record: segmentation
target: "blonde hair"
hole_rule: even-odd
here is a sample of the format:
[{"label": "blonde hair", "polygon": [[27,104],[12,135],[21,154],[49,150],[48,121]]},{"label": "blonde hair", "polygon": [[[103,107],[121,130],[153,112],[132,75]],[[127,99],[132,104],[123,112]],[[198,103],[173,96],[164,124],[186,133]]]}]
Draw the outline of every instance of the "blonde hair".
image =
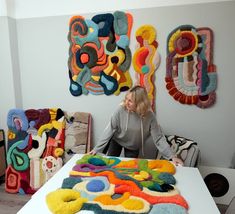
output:
[{"label": "blonde hair", "polygon": [[122,103],[121,105],[125,107],[126,107],[126,99],[127,95],[131,94],[132,97],[136,106],[136,113],[140,115],[141,116],[145,116],[147,112],[151,110],[151,105],[146,89],[144,87],[137,85],[135,86],[129,90],[125,96],[125,98]]}]

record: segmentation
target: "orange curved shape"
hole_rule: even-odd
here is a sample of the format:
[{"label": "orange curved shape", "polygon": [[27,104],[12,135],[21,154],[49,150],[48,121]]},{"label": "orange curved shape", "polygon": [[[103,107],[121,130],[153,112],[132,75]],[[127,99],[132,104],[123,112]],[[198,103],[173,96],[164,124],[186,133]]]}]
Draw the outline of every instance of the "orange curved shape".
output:
[{"label": "orange curved shape", "polygon": [[130,180],[123,180],[119,178],[117,178],[114,172],[110,171],[103,171],[101,172],[91,172],[90,175],[93,176],[106,176],[108,179],[110,183],[117,185],[123,185],[123,184],[130,187],[131,188],[140,190],[140,187],[134,182]]},{"label": "orange curved shape", "polygon": [[130,194],[134,196],[139,197],[145,200],[151,204],[167,203],[171,203],[179,205],[187,209],[188,209],[188,204],[186,200],[180,195],[178,194],[171,196],[155,196],[148,194],[145,193],[139,190],[131,188],[130,186],[122,185],[120,186],[115,187],[115,193],[122,194],[126,192],[130,192]]},{"label": "orange curved shape", "polygon": [[122,161],[116,165],[112,167],[115,168],[137,168],[138,166],[138,161],[136,159],[132,159],[134,160]]},{"label": "orange curved shape", "polygon": [[166,160],[151,160],[149,161],[148,162],[148,167],[153,170],[155,170],[159,172],[167,172],[171,174],[175,174],[176,170],[175,169],[174,163],[173,165],[170,161]]},{"label": "orange curved shape", "polygon": [[136,51],[133,57],[133,63],[134,69],[135,69],[137,73],[142,74],[142,66],[146,64],[146,62],[145,62],[147,57],[149,53],[149,51],[146,47],[142,47]]},{"label": "orange curved shape", "polygon": [[107,195],[107,194],[96,197],[94,200],[95,201],[102,203],[104,205],[118,205],[125,201],[130,197],[130,193],[129,192],[125,192],[120,198],[114,199],[110,196],[112,195]]}]

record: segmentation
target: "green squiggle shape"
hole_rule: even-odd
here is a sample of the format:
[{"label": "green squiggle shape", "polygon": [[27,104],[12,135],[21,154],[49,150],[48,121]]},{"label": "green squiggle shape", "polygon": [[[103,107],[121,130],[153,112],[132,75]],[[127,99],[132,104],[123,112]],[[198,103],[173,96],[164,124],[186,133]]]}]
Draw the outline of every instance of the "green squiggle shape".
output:
[{"label": "green squiggle shape", "polygon": [[7,164],[9,165],[11,164],[14,169],[18,171],[22,171],[26,170],[29,166],[29,159],[27,155],[23,152],[19,152],[17,149],[18,145],[19,145],[24,142],[22,140],[13,144],[9,149],[7,153]]}]

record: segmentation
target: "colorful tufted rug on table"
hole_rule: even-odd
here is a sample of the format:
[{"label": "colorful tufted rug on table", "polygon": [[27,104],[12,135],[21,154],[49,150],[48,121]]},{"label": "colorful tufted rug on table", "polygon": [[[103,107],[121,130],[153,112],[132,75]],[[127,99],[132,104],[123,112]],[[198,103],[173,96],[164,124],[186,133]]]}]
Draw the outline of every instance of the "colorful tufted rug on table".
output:
[{"label": "colorful tufted rug on table", "polygon": [[52,213],[62,214],[71,214],[84,211],[89,211],[89,213],[103,214],[104,213],[110,214],[137,213],[148,213],[153,214],[157,213],[182,214],[187,213],[188,205],[186,201],[180,194],[177,188],[175,187],[176,181],[174,177],[175,169],[174,165],[170,162],[166,160],[154,160],[138,159],[122,160],[118,158],[112,158],[100,156],[84,155],[82,159],[78,160],[70,173],[63,181],[61,188],[49,193],[46,197],[46,202],[48,207]]}]

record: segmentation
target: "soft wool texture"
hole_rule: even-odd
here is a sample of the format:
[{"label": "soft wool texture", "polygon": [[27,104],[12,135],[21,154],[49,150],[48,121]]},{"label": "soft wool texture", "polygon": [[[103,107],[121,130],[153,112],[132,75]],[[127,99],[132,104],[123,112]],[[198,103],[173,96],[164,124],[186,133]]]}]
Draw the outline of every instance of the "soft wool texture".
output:
[{"label": "soft wool texture", "polygon": [[166,78],[165,76],[166,86],[169,93],[174,99],[182,104],[195,105],[200,108],[207,108],[212,106],[216,100],[216,95],[215,91],[217,86],[217,78],[216,67],[213,63],[213,30],[207,27],[201,27],[197,28],[191,25],[182,25],[175,28],[168,36],[167,41]]},{"label": "soft wool texture", "polygon": [[185,214],[189,213],[186,211],[188,210],[183,207],[175,204],[170,204],[171,203],[167,204],[160,204],[154,205],[149,214],[159,214],[157,213],[162,214]]},{"label": "soft wool texture", "polygon": [[87,199],[83,198],[80,197],[80,193],[76,191],[69,189],[60,189],[50,193],[46,196],[46,201],[49,208],[54,214],[70,214],[78,212],[81,208],[83,204],[83,203],[87,202]]},{"label": "soft wool texture", "polygon": [[91,20],[81,16],[73,16],[70,20],[68,38],[70,44],[68,61],[70,84],[70,93],[75,96],[91,93],[95,95],[104,94],[109,95],[113,94],[118,95],[120,92],[128,90],[132,85],[132,80],[128,70],[131,64],[131,52],[129,47],[131,30],[133,22],[133,19],[131,14],[120,11],[113,12],[115,13],[98,14],[92,17]]},{"label": "soft wool texture", "polygon": [[31,194],[35,192],[49,179],[62,167],[63,163],[62,156],[64,152],[64,141],[65,137],[64,130],[65,129],[64,114],[62,110],[58,108],[54,109],[30,109],[26,110],[18,109],[11,109],[8,114],[7,122],[9,135],[8,136],[7,161],[6,180],[6,184],[5,188],[7,192],[25,194]]},{"label": "soft wool texture", "polygon": [[[82,203],[79,210],[87,210],[92,211],[97,214],[120,214],[149,213],[153,214],[158,213],[174,213],[182,214],[187,213],[188,205],[185,199],[180,194],[179,190],[176,189],[174,185],[176,181],[173,175],[167,172],[161,172],[157,170],[159,168],[159,164],[143,159],[136,159],[123,161],[106,157],[97,155],[95,156],[89,155],[85,155],[82,159],[78,160],[69,177],[64,179],[62,186],[64,188],[68,188],[72,191],[78,192],[80,198],[85,198],[88,203]],[[168,166],[170,162],[163,162]],[[54,194],[54,201],[58,200]],[[175,171],[169,168],[171,172]]]},{"label": "soft wool texture", "polygon": [[151,102],[152,110],[155,111],[155,101],[156,91],[154,83],[154,74],[160,64],[160,56],[158,52],[157,53],[158,44],[156,40],[156,31],[154,27],[150,25],[144,25],[137,29],[137,30],[135,34],[137,42],[138,42],[136,50],[133,57],[133,66],[135,70],[136,74],[136,84],[138,84],[145,87],[148,93],[149,98]]},{"label": "soft wool texture", "polygon": [[62,187],[64,189],[71,189],[78,183],[82,182],[82,179],[79,177],[70,177],[66,178],[63,180]]}]

